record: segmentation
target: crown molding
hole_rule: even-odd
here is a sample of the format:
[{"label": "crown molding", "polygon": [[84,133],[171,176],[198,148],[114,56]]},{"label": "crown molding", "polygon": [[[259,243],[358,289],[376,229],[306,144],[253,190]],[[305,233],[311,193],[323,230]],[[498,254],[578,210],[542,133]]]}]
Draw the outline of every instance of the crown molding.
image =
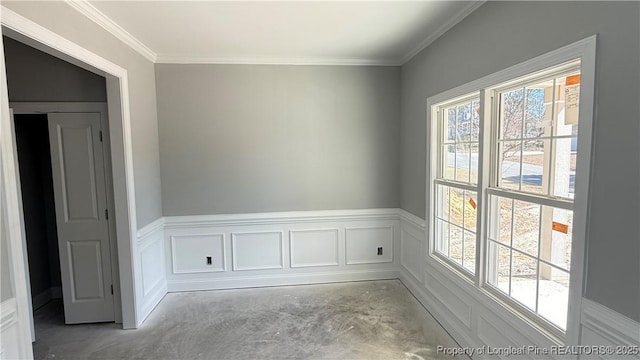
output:
[{"label": "crown molding", "polygon": [[486,2],[486,0],[478,0],[472,2],[457,13],[448,21],[431,34],[399,60],[361,59],[317,58],[303,58],[237,57],[198,56],[174,54],[157,54],[110,18],[86,0],[63,0],[70,6],[106,30],[121,41],[139,53],[153,63],[176,64],[226,64],[249,65],[312,65],[327,66],[331,65],[338,66],[402,66],[454,26]]},{"label": "crown molding", "polygon": [[408,62],[415,56],[423,50],[441,36],[465,18],[486,2],[488,0],[477,0],[472,2],[458,12],[444,24],[438,28],[435,32],[432,33],[419,44],[405,55],[399,62],[400,65],[404,65]]},{"label": "crown molding", "polygon": [[253,65],[308,65],[331,66],[401,66],[400,61],[390,60],[358,59],[306,58],[294,58],[296,57],[286,58],[256,57],[216,57],[179,55],[159,54],[156,59],[156,63],[173,64],[208,64]]},{"label": "crown molding", "polygon": [[157,58],[156,53],[136,38],[98,9],[88,2],[88,0],[64,0],[67,4],[79,12],[110,33],[114,36],[150,61],[155,63]]}]

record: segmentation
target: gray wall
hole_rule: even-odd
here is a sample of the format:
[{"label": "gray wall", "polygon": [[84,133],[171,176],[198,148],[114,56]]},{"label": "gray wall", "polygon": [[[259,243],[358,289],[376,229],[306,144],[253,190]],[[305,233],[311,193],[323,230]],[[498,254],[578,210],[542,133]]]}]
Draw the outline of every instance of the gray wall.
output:
[{"label": "gray wall", "polygon": [[399,67],[226,65],[178,65],[156,64],[156,73],[163,203],[163,215],[184,215],[306,210],[399,207]]},{"label": "gray wall", "polygon": [[141,228],[162,216],[160,176],[159,164],[154,65],[148,60],[64,2],[50,1],[22,2],[2,2],[4,6],[73,42],[126,69],[129,77],[130,111],[132,127],[132,141],[137,227]]},{"label": "gray wall", "polygon": [[10,101],[53,101],[76,102],[107,102],[105,78],[95,74],[21,43],[5,36],[3,39],[7,72],[8,92]]},{"label": "gray wall", "polygon": [[597,111],[590,197],[591,207],[589,229],[587,237],[588,255],[587,260],[586,297],[598,302],[635,320],[640,320],[640,271],[638,259],[640,252],[640,237],[638,223],[640,216],[639,136],[640,60],[640,3],[584,2],[488,2],[449,31],[402,68],[402,94],[401,205],[403,209],[421,217],[425,217],[425,166],[426,98],[594,34],[598,34],[597,73]]}]

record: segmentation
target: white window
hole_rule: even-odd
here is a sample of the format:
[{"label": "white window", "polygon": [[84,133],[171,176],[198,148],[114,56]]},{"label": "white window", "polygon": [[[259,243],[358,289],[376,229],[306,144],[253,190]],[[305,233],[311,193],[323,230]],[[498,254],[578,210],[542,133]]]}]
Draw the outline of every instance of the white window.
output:
[{"label": "white window", "polygon": [[495,135],[491,147],[493,168],[498,170],[491,173],[492,178],[487,187],[488,199],[488,225],[486,271],[488,288],[506,297],[524,310],[537,315],[561,331],[566,330],[568,303],[573,215],[573,202],[577,151],[580,61],[562,67],[558,72],[529,78],[516,84],[493,90],[494,112],[491,120]]},{"label": "white window", "polygon": [[436,232],[435,253],[444,260],[470,274],[475,274],[476,258],[477,230],[477,211],[478,155],[479,151],[480,107],[479,96],[476,94],[456,101],[442,104],[437,108],[438,124],[436,128],[438,137],[436,174],[434,183],[436,196],[435,203],[435,226]]},{"label": "white window", "polygon": [[[593,39],[587,39],[529,62],[448,91],[429,99],[430,159],[429,198],[429,261],[442,265],[441,269],[461,275],[490,297],[524,316],[551,335],[564,340],[568,325],[572,327],[572,338],[580,317],[569,313],[571,299],[581,296],[589,164],[593,95],[594,60],[595,48]],[[576,171],[581,175],[579,188],[576,187]],[[581,156],[577,158],[579,138],[581,145]],[[587,76],[586,86],[580,81]]]}]

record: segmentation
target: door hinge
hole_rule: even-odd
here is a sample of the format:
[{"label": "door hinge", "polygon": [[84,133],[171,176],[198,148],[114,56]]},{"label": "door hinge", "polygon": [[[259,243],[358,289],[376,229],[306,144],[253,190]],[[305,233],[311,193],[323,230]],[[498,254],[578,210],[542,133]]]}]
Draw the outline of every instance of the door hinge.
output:
[{"label": "door hinge", "polygon": [[114,294],[113,285],[110,285],[111,294],[113,295]]},{"label": "door hinge", "polygon": [[108,209],[105,209],[105,214],[107,221],[109,218],[109,216]]},{"label": "door hinge", "polygon": [[103,135],[102,131],[99,131],[99,137],[101,143],[103,140]]}]

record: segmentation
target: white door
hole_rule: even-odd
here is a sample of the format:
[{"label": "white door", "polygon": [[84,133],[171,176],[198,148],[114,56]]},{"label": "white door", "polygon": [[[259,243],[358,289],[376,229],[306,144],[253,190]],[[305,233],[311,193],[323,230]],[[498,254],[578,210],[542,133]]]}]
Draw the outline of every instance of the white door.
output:
[{"label": "white door", "polygon": [[104,163],[100,131],[100,113],[49,113],[48,116],[57,227],[61,269],[65,319],[66,324],[114,321],[114,304],[112,290],[112,285],[107,204]]}]

